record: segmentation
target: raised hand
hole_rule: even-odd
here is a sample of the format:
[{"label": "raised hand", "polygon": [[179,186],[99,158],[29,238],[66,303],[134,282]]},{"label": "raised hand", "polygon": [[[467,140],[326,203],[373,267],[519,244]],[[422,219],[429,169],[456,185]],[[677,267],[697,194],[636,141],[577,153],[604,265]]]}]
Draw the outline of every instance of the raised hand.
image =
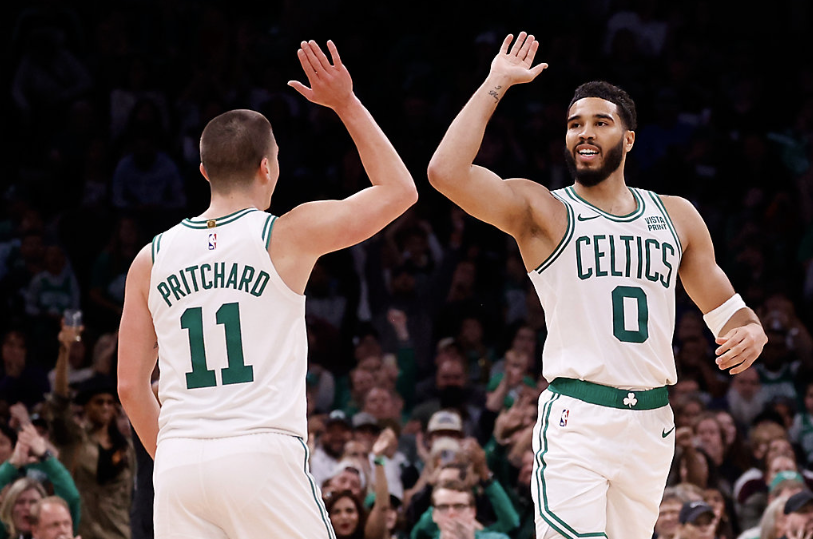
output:
[{"label": "raised hand", "polygon": [[332,59],[332,64],[314,40],[302,42],[297,53],[301,65],[308,79],[310,88],[300,82],[292,80],[287,83],[307,99],[312,102],[335,110],[349,103],[354,98],[352,80],[348,71],[342,62],[336,47],[331,40],[326,43]]},{"label": "raised hand", "polygon": [[19,429],[31,423],[30,414],[29,416],[28,410],[25,405],[19,402],[8,407],[10,416],[9,424],[12,428]]},{"label": "raised hand", "polygon": [[77,342],[81,340],[81,335],[84,329],[84,326],[73,326],[66,324],[64,318],[61,322],[61,328],[57,337],[60,345],[69,350]]},{"label": "raised hand", "polygon": [[490,74],[502,79],[509,85],[531,82],[544,70],[548,67],[548,63],[542,63],[532,67],[533,61],[539,46],[533,35],[529,35],[525,32],[521,32],[511,47],[514,35],[510,34],[504,40],[499,52],[492,62]]},{"label": "raised hand", "polygon": [[18,443],[22,443],[28,447],[30,455],[33,457],[39,457],[46,453],[47,447],[45,439],[40,435],[32,424],[28,424],[19,431],[18,438]]},{"label": "raised hand", "polygon": [[397,449],[397,438],[393,430],[388,427],[382,431],[372,447],[372,453],[377,457],[392,457]]}]

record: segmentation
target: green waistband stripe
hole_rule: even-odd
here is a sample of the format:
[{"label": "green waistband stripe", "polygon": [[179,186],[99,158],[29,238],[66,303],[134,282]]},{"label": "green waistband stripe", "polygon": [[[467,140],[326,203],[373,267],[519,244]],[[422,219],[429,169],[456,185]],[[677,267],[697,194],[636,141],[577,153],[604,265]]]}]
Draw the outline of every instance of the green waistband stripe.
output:
[{"label": "green waistband stripe", "polygon": [[552,392],[568,396],[589,403],[611,408],[637,410],[651,410],[663,407],[668,405],[668,391],[665,386],[647,390],[630,390],[611,387],[580,380],[564,378],[557,378],[548,386]]}]

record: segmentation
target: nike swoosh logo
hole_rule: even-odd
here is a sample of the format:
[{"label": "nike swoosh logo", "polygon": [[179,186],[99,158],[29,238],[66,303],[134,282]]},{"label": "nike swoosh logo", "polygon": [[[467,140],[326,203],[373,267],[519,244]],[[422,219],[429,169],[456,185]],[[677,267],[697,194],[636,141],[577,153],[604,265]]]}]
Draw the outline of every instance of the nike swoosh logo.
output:
[{"label": "nike swoosh logo", "polygon": [[675,430],[675,426],[672,427],[672,428],[667,431],[664,429],[662,433],[662,438],[665,438]]},{"label": "nike swoosh logo", "polygon": [[585,221],[594,219],[600,217],[600,215],[595,215],[588,217],[583,217],[580,213],[577,217],[578,220],[581,221]]}]

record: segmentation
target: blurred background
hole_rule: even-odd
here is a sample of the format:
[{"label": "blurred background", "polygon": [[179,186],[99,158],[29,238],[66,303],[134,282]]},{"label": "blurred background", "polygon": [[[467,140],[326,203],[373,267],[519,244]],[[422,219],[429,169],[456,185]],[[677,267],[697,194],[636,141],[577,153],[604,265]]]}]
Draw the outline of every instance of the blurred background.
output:
[{"label": "blurred background", "polygon": [[[309,407],[314,445],[332,424],[396,428],[402,455],[400,500],[423,475],[429,418],[440,409],[458,410],[466,438],[510,448],[517,441],[501,431],[515,400],[532,400],[547,383],[541,375],[541,351],[546,335],[544,317],[511,237],[468,217],[428,185],[425,168],[446,127],[483,80],[505,34],[526,30],[542,42],[536,59],[551,65],[534,83],[510,90],[490,123],[477,160],[503,177],[528,177],[553,190],[571,183],[563,160],[566,107],[577,85],[601,78],[624,88],[637,103],[639,129],[626,169],[628,185],[686,197],[700,210],[712,234],[719,263],[768,330],[770,341],[758,366],[740,382],[712,369],[713,342],[694,306],[679,289],[675,350],[681,382],[671,394],[676,413],[689,409],[680,426],[694,429],[702,410],[728,413],[733,427],[719,457],[695,431],[686,446],[710,457],[704,487],[714,484],[728,501],[731,535],[759,522],[740,518],[736,481],[753,465],[767,471],[763,446],[751,434],[761,420],[776,424],[790,443],[799,474],[807,468],[813,445],[806,395],[813,364],[813,341],[808,330],[813,317],[813,61],[808,54],[813,8],[808,0],[785,0],[749,5],[729,0],[583,0],[579,2],[504,0],[499,3],[413,0],[409,2],[273,1],[264,3],[176,0],[99,3],[38,0],[10,4],[0,20],[3,142],[0,151],[0,329],[4,334],[0,386],[0,418],[14,427],[17,402],[36,416],[53,388],[64,309],[81,308],[85,332],[70,356],[72,398],[86,378],[115,382],[115,334],[121,312],[126,272],[133,257],[155,234],[207,208],[208,185],[198,172],[200,131],[212,117],[236,107],[260,111],[270,119],[280,150],[281,177],[269,211],[278,215],[307,200],[345,197],[369,184],[354,147],[334,112],[309,104],[285,83],[305,79],[295,55],[301,39],[334,40],[354,80],[355,90],[399,151],[418,184],[420,200],[406,215],[362,245],[321,258],[306,290],[310,346]],[[531,403],[527,417],[509,417],[515,433],[525,432],[536,413]],[[507,480],[514,484],[523,466],[520,450]],[[730,452],[736,435],[744,460],[735,464]],[[347,421],[330,421],[332,410],[344,413]],[[675,485],[687,480],[676,463]],[[43,418],[41,435],[51,435]]]}]

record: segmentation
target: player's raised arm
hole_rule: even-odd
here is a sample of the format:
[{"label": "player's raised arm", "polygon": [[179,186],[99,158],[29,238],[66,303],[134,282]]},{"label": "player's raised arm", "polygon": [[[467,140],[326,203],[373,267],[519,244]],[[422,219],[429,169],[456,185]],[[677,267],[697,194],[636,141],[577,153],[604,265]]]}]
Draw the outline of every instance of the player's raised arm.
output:
[{"label": "player's raised arm", "polygon": [[[492,63],[489,75],[451,124],[430,162],[428,169],[429,182],[439,191],[471,215],[489,223],[514,236],[520,231],[528,229],[527,219],[529,212],[528,180],[503,180],[494,172],[472,164],[482,143],[487,124],[500,101],[511,86],[532,81],[548,66],[544,63],[531,67],[540,43],[532,36],[522,31],[513,43],[513,35],[507,36]],[[556,204],[552,196],[541,197],[541,204]]]},{"label": "player's raised arm", "polygon": [[119,331],[118,360],[118,391],[122,405],[147,452],[154,458],[157,443],[159,405],[152,388],[151,377],[157,361],[157,339],[147,302],[152,264],[149,246],[141,250],[134,260],[127,275],[124,304]]},{"label": "player's raised arm", "polygon": [[746,370],[758,357],[768,339],[757,316],[743,301],[735,291],[727,276],[716,262],[711,237],[702,217],[687,200],[676,197],[664,197],[664,203],[678,230],[684,247],[679,273],[683,285],[687,293],[703,313],[705,321],[714,334],[718,347],[715,351],[718,367],[722,370],[730,369],[732,375]]},{"label": "player's raised arm", "polygon": [[306,249],[315,257],[356,244],[374,235],[417,201],[417,191],[410,173],[394,148],[368,111],[354,94],[352,80],[333,43],[328,41],[327,46],[331,56],[330,61],[314,41],[302,42],[297,54],[310,86],[293,80],[288,84],[311,102],[330,108],[335,111],[347,129],[355,144],[372,186],[365,189],[343,200],[316,201],[299,206],[281,217],[274,230],[285,229],[287,235],[304,238],[299,249]]}]

